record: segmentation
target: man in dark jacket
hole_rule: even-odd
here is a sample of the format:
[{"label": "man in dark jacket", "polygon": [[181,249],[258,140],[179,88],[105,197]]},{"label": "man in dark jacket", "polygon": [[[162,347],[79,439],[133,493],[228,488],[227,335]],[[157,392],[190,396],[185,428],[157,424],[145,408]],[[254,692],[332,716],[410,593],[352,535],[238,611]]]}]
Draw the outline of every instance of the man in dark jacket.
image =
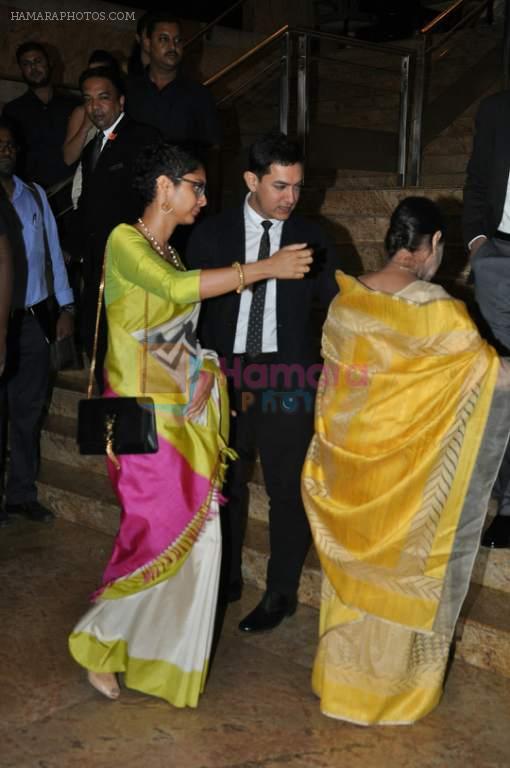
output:
[{"label": "man in dark jacket", "polygon": [[250,289],[209,300],[204,303],[201,321],[201,339],[204,345],[218,352],[230,374],[232,407],[235,412],[232,445],[240,457],[231,468],[227,490],[230,537],[230,599],[239,599],[241,588],[241,552],[248,508],[247,484],[257,449],[270,502],[269,514],[270,548],[266,592],[261,602],[239,625],[242,631],[254,632],[273,628],[295,611],[300,574],[310,541],[310,532],[300,495],[300,474],[313,429],[315,387],[320,368],[319,333],[313,321],[313,311],[317,302],[324,310],[337,291],[333,270],[338,266],[335,252],[319,227],[294,213],[303,184],[303,161],[300,147],[282,134],[275,133],[263,137],[251,147],[248,167],[244,179],[249,191],[243,206],[207,218],[197,226],[189,241],[188,262],[191,267],[224,267],[236,262],[241,264],[268,257],[284,245],[303,243],[314,248],[314,268],[304,280],[295,282],[270,280]]},{"label": "man in dark jacket", "polygon": [[[82,155],[82,191],[78,206],[78,232],[83,254],[84,289],[82,303],[82,328],[85,347],[90,358],[93,345],[98,293],[107,238],[114,227],[123,222],[134,223],[141,212],[139,199],[133,190],[132,179],[133,165],[141,149],[158,138],[158,133],[151,127],[136,123],[124,114],[124,97],[123,86],[116,72],[103,66],[84,71],[79,82],[87,114],[98,130],[96,137],[86,145]],[[103,389],[103,364],[106,351],[106,326],[103,318],[100,327],[96,365],[96,376],[99,388]]]},{"label": "man in dark jacket", "polygon": [[[469,161],[464,192],[463,228],[465,244],[469,251],[475,282],[475,296],[481,311],[502,353],[510,356],[510,120],[510,91],[505,91],[490,96],[482,101],[478,110],[472,155]],[[494,491],[498,499],[498,513],[482,538],[482,545],[493,547],[510,547],[510,449],[507,449]]]}]

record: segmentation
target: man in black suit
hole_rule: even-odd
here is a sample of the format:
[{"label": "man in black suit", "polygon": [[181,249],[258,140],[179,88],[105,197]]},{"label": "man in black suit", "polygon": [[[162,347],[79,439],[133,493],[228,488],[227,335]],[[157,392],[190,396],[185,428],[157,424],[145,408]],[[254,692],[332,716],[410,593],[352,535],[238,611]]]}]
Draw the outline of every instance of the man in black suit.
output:
[{"label": "man in black suit", "polygon": [[[490,96],[482,101],[477,115],[473,149],[467,169],[467,176],[464,191],[463,229],[465,242],[469,251],[475,282],[475,292],[476,300],[502,354],[510,355],[510,91],[505,91]],[[498,497],[498,514],[484,534],[481,544],[491,547],[510,547],[510,447],[504,458],[493,494]]]},{"label": "man in black suit", "polygon": [[[85,147],[82,156],[82,191],[78,205],[78,232],[83,254],[84,290],[82,304],[82,329],[85,346],[90,358],[92,350],[98,294],[106,241],[113,228],[123,222],[133,223],[140,214],[140,202],[132,188],[132,171],[134,162],[141,148],[158,138],[157,132],[151,127],[134,122],[124,114],[124,100],[123,85],[116,72],[102,66],[84,71],[79,82],[87,115],[98,130],[96,137]],[[106,351],[106,326],[103,318],[101,322],[96,363],[96,377],[99,388],[103,389],[103,364]]]},{"label": "man in black suit", "polygon": [[231,467],[227,489],[230,544],[230,599],[238,599],[241,591],[241,553],[248,508],[247,482],[258,449],[269,499],[270,556],[267,573],[267,589],[261,602],[239,625],[240,630],[250,632],[271,629],[295,611],[300,574],[310,541],[310,533],[300,495],[300,474],[313,429],[313,405],[317,375],[320,369],[319,329],[314,327],[312,312],[315,300],[325,309],[337,290],[334,273],[337,262],[335,253],[319,227],[294,213],[303,184],[303,161],[300,146],[276,132],[263,137],[251,147],[248,167],[244,179],[249,191],[243,206],[205,219],[194,231],[189,241],[188,260],[191,267],[218,267],[265,258],[285,245],[304,242],[314,248],[314,268],[302,282],[268,281],[256,289],[209,300],[204,304],[201,325],[201,342],[219,353],[229,374],[233,411],[233,446],[240,458]]}]

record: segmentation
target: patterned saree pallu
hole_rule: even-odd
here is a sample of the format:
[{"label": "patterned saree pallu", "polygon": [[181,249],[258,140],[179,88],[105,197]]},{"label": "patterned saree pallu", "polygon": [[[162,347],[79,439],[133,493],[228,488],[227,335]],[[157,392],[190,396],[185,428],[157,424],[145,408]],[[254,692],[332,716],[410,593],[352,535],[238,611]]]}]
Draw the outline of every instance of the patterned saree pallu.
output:
[{"label": "patterned saree pallu", "polygon": [[303,471],[303,496],[324,574],[320,626],[320,643],[313,670],[313,685],[325,714],[358,723],[411,723],[430,711],[439,701],[452,636],[468,586],[490,493],[510,431],[509,395],[495,388],[499,367],[497,355],[480,337],[463,304],[450,298],[440,287],[417,281],[395,296],[369,290],[358,281],[339,274],[340,293],[331,306],[323,335],[324,368],[317,401],[316,430]]}]

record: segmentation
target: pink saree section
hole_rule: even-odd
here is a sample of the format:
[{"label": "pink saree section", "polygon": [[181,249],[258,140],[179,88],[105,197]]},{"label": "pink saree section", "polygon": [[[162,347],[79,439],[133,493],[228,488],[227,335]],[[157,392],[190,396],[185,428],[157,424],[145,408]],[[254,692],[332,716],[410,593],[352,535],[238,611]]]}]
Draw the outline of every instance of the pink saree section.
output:
[{"label": "pink saree section", "polygon": [[111,558],[103,577],[103,586],[123,577],[151,562],[172,545],[193,520],[196,513],[206,501],[211,488],[210,479],[201,476],[194,471],[177,449],[158,433],[159,449],[156,454],[146,454],[119,456],[120,470],[116,469],[108,459],[108,473],[122,509],[120,529],[116,538]]}]

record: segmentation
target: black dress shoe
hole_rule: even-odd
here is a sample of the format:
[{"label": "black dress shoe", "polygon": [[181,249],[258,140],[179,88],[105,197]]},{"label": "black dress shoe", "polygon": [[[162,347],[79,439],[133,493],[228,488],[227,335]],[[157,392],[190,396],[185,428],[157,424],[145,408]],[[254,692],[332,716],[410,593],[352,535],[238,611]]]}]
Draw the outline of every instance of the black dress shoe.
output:
[{"label": "black dress shoe", "polygon": [[245,617],[239,624],[239,630],[243,632],[259,632],[271,630],[280,624],[285,617],[293,615],[295,613],[297,605],[297,600],[296,596],[287,596],[274,592],[266,592],[261,601],[252,612]]},{"label": "black dress shoe", "polygon": [[53,512],[45,507],[37,501],[32,501],[19,504],[5,504],[5,510],[8,516],[22,516],[34,522],[47,523],[51,522],[54,518]]},{"label": "black dress shoe", "polygon": [[496,548],[510,548],[510,516],[495,515],[497,516],[495,517],[483,535],[481,543],[483,547]]},{"label": "black dress shoe", "polygon": [[243,587],[243,580],[237,580],[230,583],[228,588],[227,599],[228,603],[239,601],[241,599]]}]

